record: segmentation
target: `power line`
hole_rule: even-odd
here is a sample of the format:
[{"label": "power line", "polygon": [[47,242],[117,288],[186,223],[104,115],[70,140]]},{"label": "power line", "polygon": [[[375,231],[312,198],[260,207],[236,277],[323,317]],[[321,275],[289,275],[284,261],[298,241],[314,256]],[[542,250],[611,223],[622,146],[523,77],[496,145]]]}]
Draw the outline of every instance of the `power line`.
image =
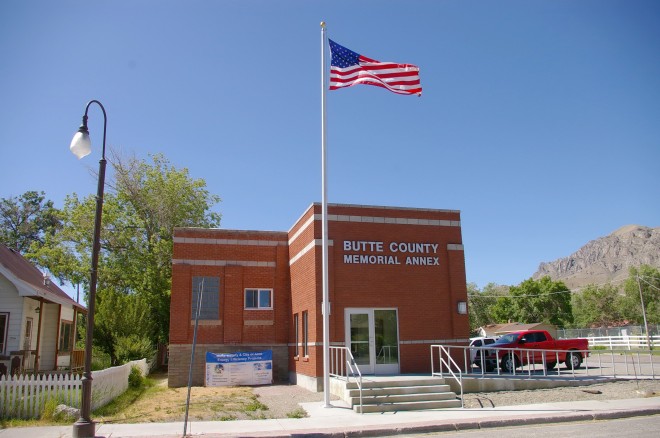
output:
[{"label": "power line", "polygon": [[[469,293],[468,297],[498,298],[521,298],[532,297],[545,296],[564,293],[568,292],[573,293],[578,293],[584,289],[591,286],[599,287],[602,286],[606,286],[627,281],[629,278],[617,280],[615,281],[611,281],[607,283],[595,284],[591,284],[587,286],[579,288],[573,289],[564,289],[566,290],[537,294],[527,294],[512,296],[514,295],[490,295],[479,293]],[[656,278],[651,276],[637,276],[643,281],[650,286],[660,291],[660,289],[652,284],[643,279],[646,278]]]}]

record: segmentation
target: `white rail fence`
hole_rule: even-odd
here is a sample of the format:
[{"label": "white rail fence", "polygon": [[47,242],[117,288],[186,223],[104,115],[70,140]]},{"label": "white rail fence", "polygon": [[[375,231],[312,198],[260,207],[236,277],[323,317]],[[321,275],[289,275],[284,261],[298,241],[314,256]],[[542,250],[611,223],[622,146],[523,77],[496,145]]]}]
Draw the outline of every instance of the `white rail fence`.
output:
[{"label": "white rail fence", "polygon": [[[28,375],[0,376],[0,418],[38,418],[41,414],[47,401],[54,398],[59,403],[79,408],[81,400],[81,376],[69,374],[53,374],[49,375]],[[92,409],[97,409],[109,403],[128,388],[128,377],[133,366],[137,366],[145,376],[149,373],[149,367],[145,358],[119,366],[92,372]]]},{"label": "white rail fence", "polygon": [[624,336],[613,336],[591,337],[585,337],[588,339],[590,347],[595,346],[604,346],[610,349],[615,349],[624,348],[629,350],[636,349],[649,349],[649,343],[651,347],[660,347],[660,335],[651,336],[647,339],[645,335]]}]

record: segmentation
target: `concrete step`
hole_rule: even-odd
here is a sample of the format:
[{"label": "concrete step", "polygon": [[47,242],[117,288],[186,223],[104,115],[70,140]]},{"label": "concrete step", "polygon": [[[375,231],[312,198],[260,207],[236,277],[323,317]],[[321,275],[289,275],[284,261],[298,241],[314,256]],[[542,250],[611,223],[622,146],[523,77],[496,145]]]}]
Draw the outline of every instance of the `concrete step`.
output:
[{"label": "concrete step", "polygon": [[[372,405],[362,405],[362,413],[390,412],[397,411],[422,410],[456,408],[461,408],[461,400],[453,399],[455,400],[424,401],[397,403],[383,403]],[[360,412],[360,405],[355,405],[352,409],[356,412]]]},{"label": "concrete step", "polygon": [[[407,386],[432,386],[440,384],[441,385],[445,383],[445,379],[435,377],[437,378],[404,379],[400,380],[385,380],[379,381],[363,380],[362,385],[363,388],[377,388]],[[357,389],[358,385],[357,381],[353,380],[346,384],[346,389]]]},{"label": "concrete step", "polygon": [[[396,386],[374,387],[363,387],[362,396],[387,395],[416,394],[430,393],[449,392],[452,390],[449,385],[417,386],[417,382],[415,382],[415,386]],[[359,389],[351,389],[347,391],[347,397],[359,397]]]},{"label": "concrete step", "polygon": [[[400,403],[432,401],[449,400],[456,400],[456,394],[452,392],[439,392],[437,393],[406,394],[396,395],[382,395],[366,396],[363,394],[362,402],[364,405],[368,405],[388,403]],[[357,397],[350,397],[350,403],[354,406],[360,404],[360,399],[358,395]]]}]

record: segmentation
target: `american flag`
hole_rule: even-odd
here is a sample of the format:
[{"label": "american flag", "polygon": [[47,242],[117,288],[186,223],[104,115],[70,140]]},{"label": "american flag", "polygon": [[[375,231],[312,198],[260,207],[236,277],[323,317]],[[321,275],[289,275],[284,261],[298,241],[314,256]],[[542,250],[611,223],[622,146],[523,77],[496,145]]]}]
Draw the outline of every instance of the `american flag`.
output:
[{"label": "american flag", "polygon": [[411,64],[401,64],[389,62],[381,62],[365,57],[342,46],[329,39],[331,54],[330,84],[329,89],[334,90],[358,84],[372,85],[385,88],[395,93],[407,95],[415,94],[421,96],[422,89],[419,74],[419,68]]}]

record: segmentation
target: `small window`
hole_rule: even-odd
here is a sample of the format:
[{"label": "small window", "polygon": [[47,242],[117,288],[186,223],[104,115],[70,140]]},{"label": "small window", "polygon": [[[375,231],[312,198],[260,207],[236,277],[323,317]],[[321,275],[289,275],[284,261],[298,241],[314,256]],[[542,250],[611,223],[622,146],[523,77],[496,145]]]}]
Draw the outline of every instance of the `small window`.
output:
[{"label": "small window", "polygon": [[71,352],[73,340],[73,321],[61,321],[60,331],[59,348],[59,352]]},{"label": "small window", "polygon": [[295,339],[294,356],[298,356],[299,354],[299,318],[298,313],[294,314],[294,327],[295,333],[294,337]]},{"label": "small window", "polygon": [[272,289],[245,289],[245,309],[272,309]]},{"label": "small window", "polygon": [[192,286],[192,306],[191,319],[195,321],[199,298],[201,296],[201,303],[199,318],[201,320],[219,320],[219,277],[193,277]]},{"label": "small window", "polygon": [[0,313],[0,354],[5,354],[6,341],[7,331],[7,326],[9,317],[9,313]]},{"label": "small window", "polygon": [[485,339],[485,345],[489,345],[495,343],[495,340],[493,339]]},{"label": "small window", "polygon": [[302,313],[302,317],[303,321],[302,320],[303,328],[303,343],[302,348],[303,352],[303,356],[308,356],[308,313],[309,312],[305,311]]}]

